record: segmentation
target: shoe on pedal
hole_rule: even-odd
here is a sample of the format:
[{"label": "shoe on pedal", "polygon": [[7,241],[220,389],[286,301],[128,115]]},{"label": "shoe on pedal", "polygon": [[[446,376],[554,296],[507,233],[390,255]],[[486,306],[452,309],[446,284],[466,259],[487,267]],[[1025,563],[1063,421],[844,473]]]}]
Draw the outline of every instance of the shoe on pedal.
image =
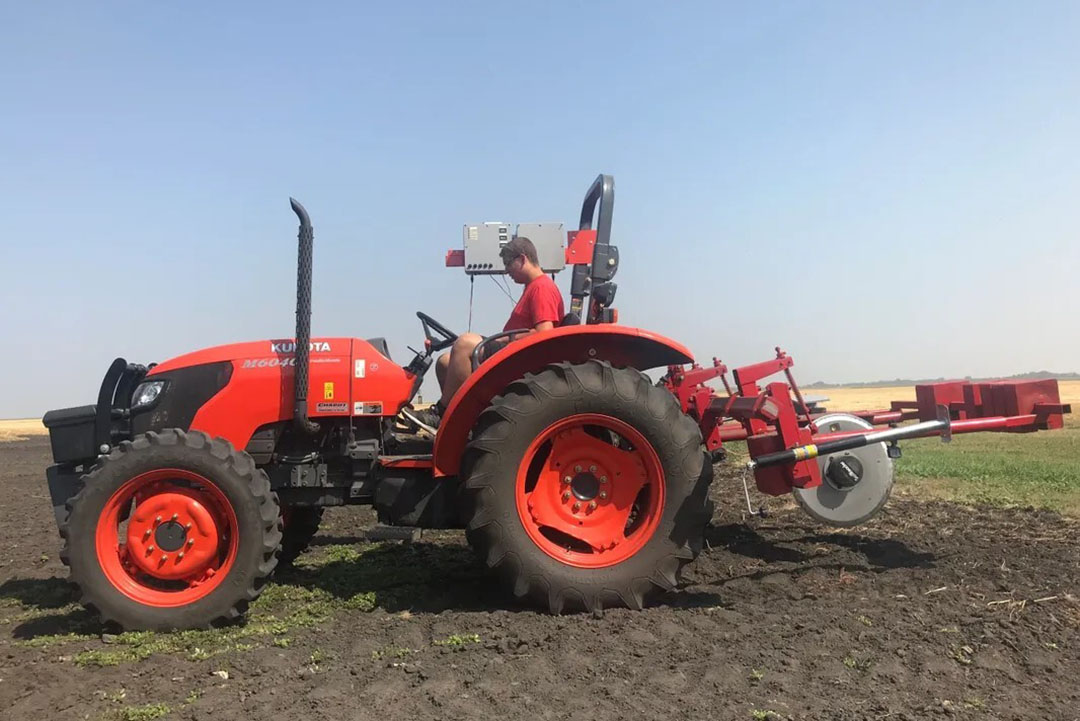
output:
[{"label": "shoe on pedal", "polygon": [[402,416],[430,434],[435,435],[441,422],[441,414],[438,403],[427,408],[419,410],[408,408],[403,408],[401,412]]}]

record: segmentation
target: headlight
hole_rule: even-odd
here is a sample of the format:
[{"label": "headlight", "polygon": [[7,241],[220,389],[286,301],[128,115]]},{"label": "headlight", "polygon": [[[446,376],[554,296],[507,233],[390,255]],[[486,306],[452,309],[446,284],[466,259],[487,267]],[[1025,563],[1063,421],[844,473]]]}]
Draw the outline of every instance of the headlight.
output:
[{"label": "headlight", "polygon": [[165,381],[151,381],[142,383],[135,388],[132,398],[131,408],[136,408],[152,404],[160,395],[165,385]]}]

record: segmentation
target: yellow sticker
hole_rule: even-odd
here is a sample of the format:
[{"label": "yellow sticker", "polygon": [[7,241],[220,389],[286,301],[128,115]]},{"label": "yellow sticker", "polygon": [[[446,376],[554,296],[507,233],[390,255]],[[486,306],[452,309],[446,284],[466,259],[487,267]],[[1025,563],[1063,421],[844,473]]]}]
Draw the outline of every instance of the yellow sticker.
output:
[{"label": "yellow sticker", "polygon": [[334,382],[324,382],[324,400],[332,400],[334,397]]}]

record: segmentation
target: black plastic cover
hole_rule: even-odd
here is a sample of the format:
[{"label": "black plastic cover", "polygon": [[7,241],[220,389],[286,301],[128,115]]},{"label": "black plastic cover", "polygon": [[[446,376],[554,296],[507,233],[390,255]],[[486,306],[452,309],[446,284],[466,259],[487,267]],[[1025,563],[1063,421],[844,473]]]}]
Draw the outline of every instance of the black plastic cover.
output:
[{"label": "black plastic cover", "polygon": [[164,372],[149,376],[143,380],[168,380],[165,390],[154,405],[144,413],[135,412],[131,421],[133,435],[165,428],[178,428],[189,431],[194,417],[203,405],[227,385],[232,375],[232,364],[230,361],[192,366]]},{"label": "black plastic cover", "polygon": [[48,411],[43,418],[43,423],[49,431],[52,452],[55,463],[72,463],[92,459],[99,455],[95,438],[96,405],[82,406]]}]

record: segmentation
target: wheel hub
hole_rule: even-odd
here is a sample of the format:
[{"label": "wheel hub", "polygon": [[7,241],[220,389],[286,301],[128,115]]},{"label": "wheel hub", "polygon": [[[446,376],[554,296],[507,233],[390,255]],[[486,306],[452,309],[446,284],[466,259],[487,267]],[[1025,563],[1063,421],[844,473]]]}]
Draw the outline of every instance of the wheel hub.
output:
[{"label": "wheel hub", "polygon": [[600,489],[600,482],[599,478],[589,471],[577,474],[571,481],[571,490],[574,497],[580,501],[590,501],[598,496]]},{"label": "wheel hub", "polygon": [[[893,483],[893,464],[884,443],[873,443],[839,455],[820,457],[816,460],[823,479],[822,483],[812,488],[795,488],[792,492],[796,501],[811,517],[823,523],[840,527],[850,527],[864,523],[880,511],[890,494]],[[827,427],[829,432],[848,431],[865,432],[873,428],[868,422],[858,417],[844,414],[829,414],[814,420],[818,427]]]},{"label": "wheel hub", "polygon": [[200,576],[218,556],[220,532],[214,516],[195,493],[182,488],[174,488],[169,491],[149,494],[138,503],[128,522],[126,545],[128,558],[135,566],[157,578],[168,580],[186,579]]},{"label": "wheel hub", "polygon": [[[616,418],[594,414],[579,414],[557,422],[539,434],[523,460],[519,483],[530,488],[520,495],[518,507],[530,536],[549,554],[563,562],[582,567],[601,567],[614,564],[630,556],[647,541],[663,507],[661,467],[651,448],[636,430]],[[615,445],[595,435],[596,427],[615,433],[632,443],[632,449]],[[532,463],[542,447],[548,447],[542,466]]]},{"label": "wheel hub", "polygon": [[862,463],[853,454],[840,457],[834,457],[827,467],[826,476],[837,489],[844,490],[854,488],[862,478],[864,473]]},{"label": "wheel hub", "polygon": [[175,551],[180,549],[184,545],[186,538],[186,529],[180,524],[174,521],[169,521],[158,526],[154,534],[155,539],[158,547],[164,551]]}]

